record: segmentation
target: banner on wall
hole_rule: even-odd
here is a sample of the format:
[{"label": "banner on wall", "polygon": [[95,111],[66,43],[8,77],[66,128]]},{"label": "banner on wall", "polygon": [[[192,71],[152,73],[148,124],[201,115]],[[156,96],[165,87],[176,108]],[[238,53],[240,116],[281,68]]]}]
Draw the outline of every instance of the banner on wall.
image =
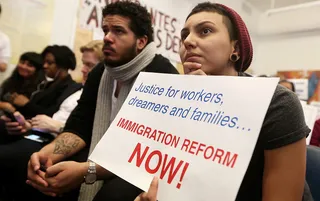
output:
[{"label": "banner on wall", "polygon": [[[178,11],[174,16],[169,14],[164,10],[159,10],[157,6],[151,6],[148,1],[138,0],[132,0],[133,2],[137,2],[146,7],[152,16],[152,21],[154,28],[154,40],[158,48],[158,52],[169,59],[173,62],[180,63],[179,53],[178,55],[180,44],[180,31],[182,27],[181,21],[182,23],[186,16],[180,16]],[[102,9],[107,5],[116,1],[114,0],[82,0],[80,8],[80,26],[83,28],[93,30],[94,35],[94,39],[102,39],[104,35],[101,29],[102,17]],[[157,2],[160,6],[158,7],[164,7],[162,0]]]},{"label": "banner on wall", "polygon": [[[111,125],[89,158],[98,164],[129,182],[146,191],[154,174],[160,178],[158,200],[165,201],[193,201],[197,200],[208,201],[213,200],[234,201],[249,163],[268,107],[279,79],[275,78],[266,79],[223,76],[194,76],[170,75],[151,73],[140,73],[125,102]],[[241,86],[234,90],[231,86]],[[253,97],[252,94],[261,94]]]}]

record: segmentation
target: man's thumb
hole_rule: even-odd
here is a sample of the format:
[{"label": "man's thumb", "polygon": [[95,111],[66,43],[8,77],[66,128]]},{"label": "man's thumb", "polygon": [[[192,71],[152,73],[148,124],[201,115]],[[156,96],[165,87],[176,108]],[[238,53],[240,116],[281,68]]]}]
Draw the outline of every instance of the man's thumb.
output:
[{"label": "man's thumb", "polygon": [[53,164],[53,162],[51,158],[48,158],[45,164],[47,168],[48,167],[51,167]]}]

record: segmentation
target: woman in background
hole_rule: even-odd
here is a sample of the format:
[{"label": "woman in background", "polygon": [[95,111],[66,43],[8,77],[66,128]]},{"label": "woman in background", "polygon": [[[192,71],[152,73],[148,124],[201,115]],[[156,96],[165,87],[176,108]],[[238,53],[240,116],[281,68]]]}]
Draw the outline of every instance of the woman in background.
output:
[{"label": "woman in background", "polygon": [[21,94],[29,98],[30,98],[33,92],[37,90],[37,86],[43,81],[45,80],[45,74],[43,68],[43,59],[41,55],[37,53],[33,52],[26,52],[20,56],[19,62],[16,68],[8,79],[4,81],[0,88],[0,110],[5,110],[9,112],[13,112],[17,109],[11,104],[12,98],[12,94],[16,93]]},{"label": "woman in background", "polygon": [[[77,91],[82,88],[81,84],[75,82],[71,77],[68,70],[74,70],[76,66],[76,60],[75,55],[72,50],[65,46],[53,45],[55,46],[48,46],[43,52],[44,63],[43,67],[47,77],[51,78],[51,81],[47,81],[40,84],[37,91],[33,92],[30,98],[22,94],[13,94],[12,101],[14,106],[19,113],[19,116],[15,116],[17,122],[13,122],[5,116],[1,116],[1,120],[5,122],[5,130],[8,133],[0,133],[9,137],[2,139],[5,141],[0,142],[0,172],[2,172],[0,182],[0,187],[3,186],[7,191],[8,195],[16,200],[16,197],[28,195],[30,189],[25,187],[25,182],[27,174],[26,165],[32,153],[41,149],[46,144],[45,140],[43,143],[24,138],[30,134],[26,126],[25,119],[30,119],[39,114],[44,114],[50,117],[59,110],[60,106],[66,98]],[[54,138],[44,134],[41,137],[51,140]],[[5,170],[9,170],[15,173],[13,174],[7,174]],[[20,189],[21,194],[16,194],[16,189]],[[27,198],[33,200],[32,196]]]},{"label": "woman in background", "polygon": [[[60,106],[59,110],[51,117],[44,115],[40,114],[32,118],[30,122],[31,123],[30,128],[41,131],[49,133],[60,134],[70,114],[76,106],[80,97],[82,93],[82,89],[76,92],[68,97]],[[94,40],[79,48],[82,54],[82,66],[81,70],[82,74],[82,85],[84,85],[87,79],[89,72],[94,69],[97,64],[104,61],[104,56],[102,51],[103,45],[103,41],[99,40]]]},{"label": "woman in background", "polygon": [[55,112],[59,110],[60,104],[69,96],[80,89],[82,86],[74,81],[69,73],[69,70],[74,70],[76,66],[76,59],[74,53],[67,46],[61,46],[56,45],[52,46],[48,46],[42,53],[44,60],[44,64],[43,66],[46,76],[51,79],[51,81],[47,81],[40,84],[37,91],[34,92],[30,98],[29,98],[23,94],[16,93],[11,96],[13,105],[26,119],[30,119],[38,114],[44,114],[50,116],[52,116]]}]

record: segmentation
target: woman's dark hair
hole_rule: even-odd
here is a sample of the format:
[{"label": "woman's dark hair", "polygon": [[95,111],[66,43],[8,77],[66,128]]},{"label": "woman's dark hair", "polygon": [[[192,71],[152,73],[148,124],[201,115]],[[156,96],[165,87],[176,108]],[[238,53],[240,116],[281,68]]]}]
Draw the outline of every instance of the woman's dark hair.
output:
[{"label": "woman's dark hair", "polygon": [[75,55],[71,49],[66,46],[52,45],[54,46],[48,46],[43,50],[42,55],[44,59],[46,54],[51,53],[54,57],[55,58],[55,62],[58,68],[62,68],[68,70],[74,70],[76,67],[76,59]]},{"label": "woman's dark hair", "polygon": [[25,78],[20,75],[17,68],[13,71],[12,75],[6,80],[4,82],[1,86],[1,100],[5,100],[2,98],[7,94],[16,92],[17,93],[25,95],[26,97],[30,97],[32,93],[36,90],[38,85],[44,80],[45,80],[45,74],[43,68],[42,69],[43,63],[42,57],[40,54],[33,52],[26,52],[20,56],[20,58],[19,62],[22,62],[27,61],[34,66],[36,70],[34,74],[29,78]]},{"label": "woman's dark hair", "polygon": [[35,52],[27,52],[23,54],[20,57],[19,62],[22,61],[27,61],[32,65],[34,66],[36,70],[42,69],[43,67],[43,59],[41,55]]},{"label": "woman's dark hair", "polygon": [[186,20],[187,20],[193,15],[202,12],[210,12],[217,13],[223,16],[223,21],[227,28],[229,33],[230,39],[231,40],[237,40],[237,36],[238,37],[236,33],[234,24],[233,24],[228,12],[221,6],[217,4],[209,2],[202,2],[204,3],[199,3],[197,6],[192,9],[191,13],[187,16]]}]

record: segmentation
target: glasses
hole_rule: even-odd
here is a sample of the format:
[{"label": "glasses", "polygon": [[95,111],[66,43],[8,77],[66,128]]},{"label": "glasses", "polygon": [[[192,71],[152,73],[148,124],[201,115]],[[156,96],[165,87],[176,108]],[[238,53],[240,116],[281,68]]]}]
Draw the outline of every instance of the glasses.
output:
[{"label": "glasses", "polygon": [[50,65],[57,63],[54,61],[45,60],[44,63],[44,64],[48,63],[46,64]]}]

